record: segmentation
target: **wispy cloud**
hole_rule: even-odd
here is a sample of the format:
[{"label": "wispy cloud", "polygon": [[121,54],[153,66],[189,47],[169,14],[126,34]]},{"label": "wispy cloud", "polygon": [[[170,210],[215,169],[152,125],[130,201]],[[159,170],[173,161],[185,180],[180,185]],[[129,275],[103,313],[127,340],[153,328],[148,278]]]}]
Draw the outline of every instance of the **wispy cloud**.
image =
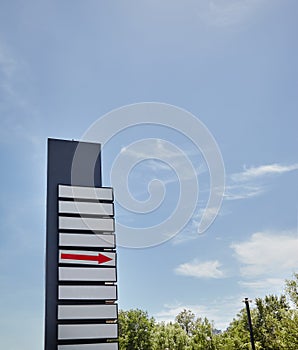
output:
[{"label": "wispy cloud", "polygon": [[241,302],[244,296],[240,295],[235,295],[228,297],[223,297],[217,300],[205,301],[207,300],[202,301],[198,304],[193,304],[181,303],[177,302],[172,304],[165,304],[162,310],[153,315],[160,322],[173,322],[176,316],[185,309],[190,310],[194,313],[196,317],[207,318],[214,323],[215,328],[223,330],[226,329],[230,322],[236,315],[243,306]]},{"label": "wispy cloud", "polygon": [[193,261],[181,264],[177,267],[174,270],[176,274],[198,278],[223,278],[225,277],[225,273],[220,269],[222,265],[221,264],[218,260],[213,260],[209,261],[201,262],[196,259]]},{"label": "wispy cloud", "polygon": [[242,172],[234,174],[231,177],[233,181],[238,182],[246,182],[252,180],[259,179],[265,177],[265,176],[278,175],[290,172],[296,170],[298,170],[298,163],[290,165],[284,165],[276,163],[273,164],[263,165],[256,167],[245,168]]},{"label": "wispy cloud", "polygon": [[239,281],[239,285],[245,288],[247,288],[253,291],[259,295],[259,293],[268,294],[276,294],[280,293],[285,281],[283,278],[265,278],[263,279],[259,279],[251,281]]},{"label": "wispy cloud", "polygon": [[[199,175],[207,171],[206,165],[202,162],[196,166],[193,165],[193,172],[184,171],[185,167],[185,162],[187,161],[191,163],[191,158],[199,155],[193,151],[187,150],[176,152],[173,147],[169,147],[167,141],[160,139],[150,139],[151,155],[152,156],[148,157],[148,149],[144,150],[143,147],[123,147],[121,150],[121,155],[127,157],[129,162],[142,162],[142,170],[139,174],[140,177],[144,171],[150,171],[159,175],[167,174],[166,183],[176,182],[180,180],[187,180]],[[174,174],[170,177],[168,172],[175,172],[174,168],[179,170],[179,174],[172,173]]]},{"label": "wispy cloud", "polygon": [[240,265],[240,278],[239,285],[244,288],[252,290],[258,295],[261,293],[265,294],[272,293],[281,293],[284,286],[284,280],[292,275],[292,273],[298,269],[298,238],[297,233],[293,231],[282,232],[259,232],[255,233],[246,241],[230,244],[234,252],[234,256],[238,261]]},{"label": "wispy cloud", "polygon": [[267,191],[268,184],[265,185],[263,180],[271,176],[275,176],[285,174],[292,171],[298,170],[298,163],[293,164],[289,165],[284,165],[276,163],[272,163],[274,164],[261,165],[257,167],[244,167],[244,170],[241,172],[232,174],[228,177],[227,182],[225,194],[225,199],[230,200],[236,200],[249,198],[253,198],[261,195]]},{"label": "wispy cloud", "polygon": [[256,185],[248,185],[234,184],[232,185],[227,185],[225,189],[225,194],[224,196],[226,200],[237,200],[251,198],[256,197],[264,193],[266,191],[265,190],[264,186]]}]

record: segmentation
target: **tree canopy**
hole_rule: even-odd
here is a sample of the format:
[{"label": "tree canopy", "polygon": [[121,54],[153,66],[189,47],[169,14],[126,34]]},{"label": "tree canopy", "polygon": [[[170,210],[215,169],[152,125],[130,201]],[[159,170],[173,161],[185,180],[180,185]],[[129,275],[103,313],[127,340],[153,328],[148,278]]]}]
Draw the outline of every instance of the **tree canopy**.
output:
[{"label": "tree canopy", "polygon": [[[119,312],[119,340],[120,350],[243,350],[250,350],[251,348],[246,310],[242,308],[226,330],[219,332],[214,328],[213,323],[206,318],[195,317],[193,311],[184,309],[176,316],[175,321],[170,323],[158,322],[153,318],[148,316],[147,312],[138,309]],[[285,294],[279,296],[273,295],[268,295],[263,298],[255,298],[255,306],[251,310],[251,314],[256,350],[298,350],[298,274],[294,273],[293,279],[285,281]]]}]

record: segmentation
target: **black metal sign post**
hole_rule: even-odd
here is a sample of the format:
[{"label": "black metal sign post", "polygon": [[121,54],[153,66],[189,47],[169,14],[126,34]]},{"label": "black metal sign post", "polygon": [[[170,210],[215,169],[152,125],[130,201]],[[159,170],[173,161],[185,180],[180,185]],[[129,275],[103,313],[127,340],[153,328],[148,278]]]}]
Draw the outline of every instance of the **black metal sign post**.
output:
[{"label": "black metal sign post", "polygon": [[251,317],[249,304],[250,300],[247,298],[245,298],[243,302],[245,303],[247,313],[248,321],[249,330],[250,334],[250,338],[252,350],[255,350],[255,346],[254,339],[253,331]]},{"label": "black metal sign post", "polygon": [[[114,230],[114,221],[113,192],[111,188],[103,188],[101,181],[100,144],[48,139],[47,210],[46,263],[45,350],[118,350],[118,324],[117,293],[116,248]],[[76,160],[74,167],[74,156]]]}]

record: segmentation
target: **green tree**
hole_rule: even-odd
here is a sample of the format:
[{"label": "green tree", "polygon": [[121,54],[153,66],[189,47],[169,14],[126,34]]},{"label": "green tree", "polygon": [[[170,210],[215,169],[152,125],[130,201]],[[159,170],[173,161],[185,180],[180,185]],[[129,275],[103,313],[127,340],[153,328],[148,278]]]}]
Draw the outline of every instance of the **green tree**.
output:
[{"label": "green tree", "polygon": [[[249,332],[247,319],[246,310],[242,309],[235,319],[231,322],[227,330],[217,337],[216,342],[217,349],[222,350],[251,350]],[[252,317],[254,313],[254,310],[251,310]]]},{"label": "green tree", "polygon": [[163,322],[156,325],[154,332],[154,340],[152,350],[165,350],[167,349],[172,350],[184,350],[188,349],[189,338],[185,331],[180,327],[178,323],[171,324],[173,323],[166,324]]},{"label": "green tree", "polygon": [[207,318],[202,319],[198,318],[194,323],[192,332],[191,343],[191,349],[194,350],[214,350],[216,349],[214,340],[213,331],[213,327],[212,325]]},{"label": "green tree", "polygon": [[[256,307],[251,310],[251,314],[255,341],[255,347],[259,350],[291,350],[298,349],[297,342],[294,338],[297,337],[297,325],[295,332],[295,315],[292,310],[289,309],[289,305],[284,295],[279,296],[270,295],[263,298],[256,298]],[[231,323],[229,327],[221,336],[216,338],[218,350],[235,350],[241,349],[250,350],[251,348],[246,310],[242,309],[235,319]],[[289,344],[296,344],[294,346]]]},{"label": "green tree", "polygon": [[256,314],[253,321],[254,323],[254,332],[256,340],[260,343],[262,349],[270,350],[285,349],[285,345],[282,341],[282,334],[284,330],[285,319],[289,317],[289,305],[287,302],[286,298],[283,294],[279,297],[275,295],[268,295],[264,299],[258,298],[256,300]]},{"label": "green tree", "polygon": [[296,309],[298,309],[298,273],[294,273],[293,275],[293,279],[291,280],[286,280],[286,293],[289,297],[293,304],[295,305]]},{"label": "green tree", "polygon": [[153,340],[152,334],[154,327],[155,322],[153,318],[149,318],[148,313],[141,310],[138,309],[134,310],[125,311],[119,310],[119,342],[120,350],[152,350],[152,345]]},{"label": "green tree", "polygon": [[195,314],[190,311],[185,309],[177,315],[175,319],[175,320],[179,325],[187,334],[187,335],[191,335],[194,327]]}]

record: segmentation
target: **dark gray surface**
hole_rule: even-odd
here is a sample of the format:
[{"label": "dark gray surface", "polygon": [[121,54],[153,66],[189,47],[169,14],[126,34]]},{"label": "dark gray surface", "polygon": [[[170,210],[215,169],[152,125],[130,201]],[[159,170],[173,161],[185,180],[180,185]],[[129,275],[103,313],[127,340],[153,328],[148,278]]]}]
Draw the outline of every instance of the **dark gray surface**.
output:
[{"label": "dark gray surface", "polygon": [[[45,326],[45,350],[57,350],[57,311],[58,289],[58,188],[58,184],[84,186],[92,186],[101,187],[101,164],[100,145],[92,143],[84,143],[75,141],[71,141],[52,139],[48,139],[48,155],[47,178],[47,194],[46,239],[46,271]],[[72,173],[72,168],[74,156],[75,156],[75,166]],[[79,152],[76,151],[79,144]]]}]

